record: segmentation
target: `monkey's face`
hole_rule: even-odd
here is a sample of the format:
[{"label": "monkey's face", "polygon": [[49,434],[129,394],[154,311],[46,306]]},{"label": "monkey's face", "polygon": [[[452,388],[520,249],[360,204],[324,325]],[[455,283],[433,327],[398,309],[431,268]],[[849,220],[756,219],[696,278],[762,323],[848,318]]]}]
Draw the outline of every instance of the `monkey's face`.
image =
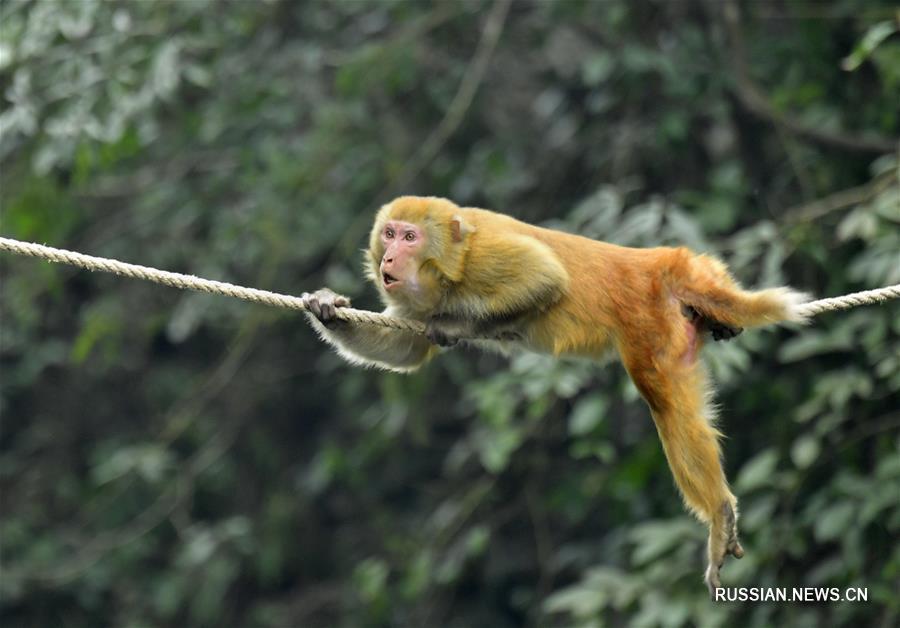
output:
[{"label": "monkey's face", "polygon": [[462,280],[469,235],[475,231],[459,217],[460,208],[445,199],[410,197],[402,197],[380,208],[370,235],[366,269],[369,276],[377,286],[386,304],[402,307],[408,315],[421,317],[434,313],[446,295],[448,285]]},{"label": "monkey's face", "polygon": [[397,220],[389,220],[384,225],[381,231],[380,238],[384,251],[379,268],[382,288],[389,294],[399,291],[416,291],[419,283],[418,271],[424,259],[424,254],[427,244],[427,237],[425,231],[416,224]]}]

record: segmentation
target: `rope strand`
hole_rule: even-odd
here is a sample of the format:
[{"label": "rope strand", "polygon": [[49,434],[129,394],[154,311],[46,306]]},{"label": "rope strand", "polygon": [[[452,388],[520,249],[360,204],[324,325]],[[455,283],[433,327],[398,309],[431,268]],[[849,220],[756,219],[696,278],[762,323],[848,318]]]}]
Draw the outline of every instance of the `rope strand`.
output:
[{"label": "rope strand", "polygon": [[[34,257],[57,263],[67,264],[93,271],[100,271],[148,281],[181,289],[217,294],[276,307],[302,311],[306,310],[303,300],[297,297],[198,277],[79,253],[4,237],[0,237],[0,249],[20,255]],[[815,316],[824,312],[847,309],[866,304],[877,303],[900,297],[900,284],[814,301],[796,306],[796,311],[803,316]],[[336,317],[342,320],[373,325],[424,334],[426,325],[418,321],[388,316],[379,313],[349,308],[337,308]]]}]

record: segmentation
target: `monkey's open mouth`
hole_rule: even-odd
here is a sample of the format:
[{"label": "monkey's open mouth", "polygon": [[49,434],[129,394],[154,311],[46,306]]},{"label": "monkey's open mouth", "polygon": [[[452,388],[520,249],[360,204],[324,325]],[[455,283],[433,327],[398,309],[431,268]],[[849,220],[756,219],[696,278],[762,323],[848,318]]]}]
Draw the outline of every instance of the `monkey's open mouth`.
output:
[{"label": "monkey's open mouth", "polygon": [[386,287],[396,283],[399,281],[398,279],[388,273],[383,272],[383,282]]}]

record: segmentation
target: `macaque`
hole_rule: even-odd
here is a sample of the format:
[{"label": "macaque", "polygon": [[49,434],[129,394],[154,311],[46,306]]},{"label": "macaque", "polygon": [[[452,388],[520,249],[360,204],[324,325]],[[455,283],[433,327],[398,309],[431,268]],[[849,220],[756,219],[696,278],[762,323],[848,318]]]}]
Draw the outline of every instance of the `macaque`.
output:
[{"label": "macaque", "polygon": [[721,586],[719,572],[726,556],[743,557],[737,529],[737,504],[724,475],[709,382],[698,356],[707,332],[716,340],[733,338],[745,328],[788,321],[803,322],[795,307],[807,298],[787,287],[745,292],[717,259],[682,248],[628,248],[531,225],[488,210],[459,207],[445,198],[403,196],[380,208],[372,228],[367,256],[367,273],[386,304],[385,314],[419,320],[426,324],[426,335],[343,322],[334,317],[337,308],[349,306],[351,301],[326,289],[303,295],[311,322],[324,340],[352,363],[402,372],[413,371],[439,352],[438,346],[450,346],[462,339],[479,338],[478,344],[525,348],[558,356],[600,357],[614,348],[650,409],[670,467],[687,508],[709,527],[705,581],[711,592]]}]

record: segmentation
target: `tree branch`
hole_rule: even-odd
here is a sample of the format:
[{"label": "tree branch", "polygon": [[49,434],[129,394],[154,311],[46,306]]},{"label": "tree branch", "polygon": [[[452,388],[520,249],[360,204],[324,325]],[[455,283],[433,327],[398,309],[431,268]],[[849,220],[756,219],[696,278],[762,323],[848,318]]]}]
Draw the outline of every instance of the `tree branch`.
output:
[{"label": "tree branch", "polygon": [[732,64],[736,81],[734,92],[740,103],[751,113],[785,129],[795,135],[815,142],[857,152],[886,153],[900,151],[900,138],[887,138],[870,135],[858,137],[839,132],[809,126],[795,117],[778,110],[751,77],[744,42],[740,28],[739,10],[734,0],[728,0],[723,12],[727,35],[733,53]]}]

